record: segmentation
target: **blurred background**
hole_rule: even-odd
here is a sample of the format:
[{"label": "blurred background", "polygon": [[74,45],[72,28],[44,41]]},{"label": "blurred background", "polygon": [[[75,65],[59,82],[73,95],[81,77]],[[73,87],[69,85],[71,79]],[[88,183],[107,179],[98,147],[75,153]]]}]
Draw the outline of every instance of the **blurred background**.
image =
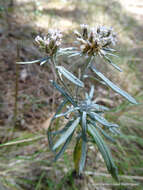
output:
[{"label": "blurred background", "polygon": [[[91,190],[95,189],[100,190],[129,190],[133,189],[138,190],[142,190],[143,182],[143,107],[143,23],[143,0],[43,0],[0,0],[0,190],[68,190],[72,189]],[[96,148],[89,145],[89,150],[85,175],[84,179],[77,179],[73,180],[70,175],[73,167],[72,160],[72,147],[71,145],[62,158],[56,163],[52,163],[53,155],[49,150],[46,135],[50,120],[55,110],[52,109],[53,93],[53,88],[48,82],[52,77],[51,72],[47,64],[41,67],[37,64],[24,65],[16,66],[16,61],[29,61],[42,58],[42,54],[34,45],[34,38],[39,34],[45,35],[50,28],[57,28],[61,30],[64,35],[63,46],[68,47],[74,43],[74,36],[73,31],[80,28],[80,24],[87,24],[91,27],[102,25],[113,28],[118,37],[118,43],[115,48],[119,57],[111,59],[123,70],[122,74],[103,62],[98,67],[106,76],[137,99],[140,105],[131,105],[114,92],[105,88],[98,83],[95,83],[96,97],[100,103],[111,108],[113,112],[105,114],[108,120],[119,124],[124,135],[121,137],[116,137],[118,144],[109,144],[116,164],[119,170],[119,174],[124,176],[121,179],[122,185],[116,185],[112,178],[109,176],[103,161]],[[71,64],[81,61],[76,59],[69,59],[62,57],[59,62],[69,67]],[[57,107],[61,99],[60,93],[56,93],[55,108]]]}]

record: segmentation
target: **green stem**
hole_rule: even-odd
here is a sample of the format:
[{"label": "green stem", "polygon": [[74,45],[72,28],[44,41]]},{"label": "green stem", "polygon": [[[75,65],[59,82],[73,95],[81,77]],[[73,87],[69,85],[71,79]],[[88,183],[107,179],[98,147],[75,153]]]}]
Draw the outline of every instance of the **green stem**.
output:
[{"label": "green stem", "polygon": [[[60,77],[56,67],[57,65],[55,60],[55,57],[54,57],[51,59],[51,62],[53,62],[51,63],[51,67],[52,67],[52,69],[55,76],[56,76],[56,79],[59,79],[59,80],[69,95],[70,94],[70,96],[72,96],[70,91],[69,91],[68,86],[66,85],[66,83],[64,83],[60,76]],[[52,63],[54,63],[52,64]],[[56,82],[56,81],[55,81]]]},{"label": "green stem", "polygon": [[[84,64],[82,69],[81,72],[80,80],[83,81],[84,79],[84,75],[85,75],[87,70],[91,63],[92,59],[91,55],[90,57],[88,57],[85,64]],[[76,92],[76,98],[77,100],[81,89],[81,87],[80,89],[77,85]]]},{"label": "green stem", "polygon": [[[56,64],[54,60],[54,59],[53,57],[50,61],[52,73],[53,73],[55,83],[57,80],[57,75],[56,68]],[[52,107],[52,111],[54,111],[55,101],[55,91],[53,91],[53,96]]]}]

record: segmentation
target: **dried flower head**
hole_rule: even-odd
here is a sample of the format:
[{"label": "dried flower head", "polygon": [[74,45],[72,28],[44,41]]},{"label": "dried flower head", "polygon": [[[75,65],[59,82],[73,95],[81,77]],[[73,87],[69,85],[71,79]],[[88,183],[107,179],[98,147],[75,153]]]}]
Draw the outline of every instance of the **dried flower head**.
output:
[{"label": "dried flower head", "polygon": [[54,56],[52,55],[56,54],[57,51],[61,44],[62,39],[62,35],[60,31],[56,30],[50,29],[47,36],[42,37],[38,36],[35,39],[36,45],[41,49],[45,51],[45,53],[49,55],[50,56]]},{"label": "dried flower head", "polygon": [[77,40],[80,44],[80,48],[83,54],[86,54],[90,56],[98,55],[102,56],[106,55],[106,51],[109,47],[111,45],[115,45],[117,40],[116,39],[116,35],[113,31],[112,28],[107,28],[103,26],[101,27],[93,28],[89,29],[87,25],[83,24],[84,25],[81,25],[82,32],[80,33],[77,31],[75,31],[75,34],[77,38]]}]

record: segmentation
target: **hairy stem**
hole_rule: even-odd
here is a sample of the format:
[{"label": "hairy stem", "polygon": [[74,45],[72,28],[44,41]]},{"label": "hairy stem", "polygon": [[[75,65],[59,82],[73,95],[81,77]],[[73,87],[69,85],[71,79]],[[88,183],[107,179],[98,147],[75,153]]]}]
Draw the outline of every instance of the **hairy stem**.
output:
[{"label": "hairy stem", "polygon": [[[80,78],[79,78],[82,82],[84,78],[84,74],[85,75],[88,68],[92,60],[92,57],[88,57],[86,60],[86,62],[83,66],[81,70]],[[80,93],[81,87],[80,89],[77,85],[76,92],[76,98],[77,100]]]},{"label": "hairy stem", "polygon": [[[64,81],[63,81],[59,75],[59,74],[56,68],[57,65],[54,57],[52,59],[52,63],[54,63],[50,65],[52,65],[53,72],[56,77],[56,79],[59,79],[59,80],[69,95],[70,94],[72,96],[70,91],[69,91],[68,87]],[[54,81],[56,82],[58,80]]]},{"label": "hairy stem", "polygon": [[[50,59],[51,68],[54,78],[55,83],[57,81],[57,77],[56,68],[55,70],[56,65],[54,61],[52,61],[55,59],[52,59],[51,61]],[[56,94],[54,90],[53,92],[53,96],[52,107],[52,111],[54,111],[55,102],[55,98]]]}]

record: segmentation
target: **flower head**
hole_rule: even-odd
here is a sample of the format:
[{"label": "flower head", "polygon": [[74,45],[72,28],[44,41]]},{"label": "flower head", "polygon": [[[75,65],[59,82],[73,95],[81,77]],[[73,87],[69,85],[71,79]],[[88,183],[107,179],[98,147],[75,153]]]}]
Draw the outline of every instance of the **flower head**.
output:
[{"label": "flower head", "polygon": [[62,39],[62,35],[60,31],[56,30],[50,29],[47,36],[42,37],[38,36],[35,39],[36,45],[41,49],[45,51],[45,53],[49,55],[50,56],[54,55],[54,53],[55,55],[57,51],[61,44]]},{"label": "flower head", "polygon": [[103,26],[93,28],[89,29],[87,25],[83,24],[84,25],[81,25],[82,32],[80,33],[77,31],[75,31],[75,34],[80,45],[81,52],[84,54],[91,56],[97,55],[104,56],[106,53],[107,47],[108,49],[110,45],[115,45],[117,40],[116,39],[116,35],[113,31],[112,28],[107,28]]}]

